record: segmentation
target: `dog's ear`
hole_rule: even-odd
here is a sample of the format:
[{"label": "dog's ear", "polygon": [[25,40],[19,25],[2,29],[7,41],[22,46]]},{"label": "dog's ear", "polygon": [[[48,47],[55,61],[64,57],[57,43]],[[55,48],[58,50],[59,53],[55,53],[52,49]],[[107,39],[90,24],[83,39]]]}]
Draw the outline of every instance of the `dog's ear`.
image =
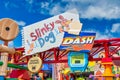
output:
[{"label": "dog's ear", "polygon": [[64,20],[65,18],[61,15],[60,14],[59,19]]},{"label": "dog's ear", "polygon": [[60,20],[56,20],[56,21],[54,22],[58,24],[62,22]]}]

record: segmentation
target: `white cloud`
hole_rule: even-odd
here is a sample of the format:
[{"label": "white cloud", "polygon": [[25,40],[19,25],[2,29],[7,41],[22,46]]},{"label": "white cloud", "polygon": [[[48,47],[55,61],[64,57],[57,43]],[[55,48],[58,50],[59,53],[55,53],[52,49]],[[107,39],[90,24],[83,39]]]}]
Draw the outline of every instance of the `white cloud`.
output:
[{"label": "white cloud", "polygon": [[49,3],[47,2],[41,2],[41,8],[44,8],[49,7]]},{"label": "white cloud", "polygon": [[9,1],[8,1],[4,3],[5,8],[8,9],[12,7],[17,8],[18,8],[18,5],[15,4]]},{"label": "white cloud", "polygon": [[[110,7],[106,7],[94,6],[89,6],[87,10],[82,13],[81,12],[81,17],[86,18],[95,18],[93,17],[100,18],[106,18],[108,19],[115,18],[113,19],[120,18],[120,13],[119,15],[120,11],[120,8],[111,6],[111,9]],[[110,9],[109,10],[109,8],[110,8]]]},{"label": "white cloud", "polygon": [[96,40],[103,39],[108,39],[114,36],[111,35],[113,34],[107,33],[107,36],[106,33],[104,34],[96,30],[83,30],[86,32],[92,32],[96,33],[96,39],[95,37]]},{"label": "white cloud", "polygon": [[6,9],[7,7],[8,9],[9,2],[7,2],[4,4]]},{"label": "white cloud", "polygon": [[110,33],[106,35],[107,34],[103,34],[97,31],[96,33],[96,37],[97,41],[99,39],[108,39],[112,37],[112,35]]},{"label": "white cloud", "polygon": [[113,1],[111,0],[112,1],[108,0],[98,0],[100,1],[92,0],[70,0],[72,1],[66,0],[62,0],[64,1],[60,3],[62,4],[64,2],[68,2],[66,6],[64,7],[60,5],[57,5],[57,4],[51,9],[50,14],[54,14],[55,15],[59,13],[62,13],[64,11],[69,10],[67,9],[77,8],[78,12],[79,10],[80,16],[80,17],[85,18],[104,18],[108,19],[115,18],[113,19],[120,18],[120,13],[119,15],[120,11],[120,1],[118,0]]},{"label": "white cloud", "polygon": [[56,15],[60,14],[63,10],[63,9],[60,5],[59,3],[53,7],[50,11],[51,16],[52,15]]},{"label": "white cloud", "polygon": [[12,41],[11,40],[8,44],[9,47],[14,47],[14,42]]},{"label": "white cloud", "polygon": [[0,39],[0,44],[4,44],[5,43],[1,40]]},{"label": "white cloud", "polygon": [[33,2],[33,0],[24,0],[30,4],[34,3]]},{"label": "white cloud", "polygon": [[[8,43],[9,48],[10,47],[14,47],[14,43],[15,42],[11,41],[9,42]],[[4,43],[5,42],[0,40],[0,45],[3,45]]]},{"label": "white cloud", "polygon": [[117,24],[113,24],[112,27],[111,32],[114,32],[112,33],[116,32],[120,32],[120,23],[115,23]]},{"label": "white cloud", "polygon": [[[100,18],[113,19],[120,18],[120,0],[69,0],[55,1],[51,0],[45,1],[27,0],[25,0],[25,5],[22,5],[30,12],[44,14],[56,15],[64,12],[68,10],[70,10],[74,8],[76,8],[79,12],[81,18],[90,18],[88,19],[95,18]],[[6,1],[5,5],[4,3],[5,7],[9,8],[10,7],[20,7],[20,5],[15,5],[17,4],[7,1]]]},{"label": "white cloud", "polygon": [[23,21],[16,21],[19,26],[25,26],[27,24]]}]

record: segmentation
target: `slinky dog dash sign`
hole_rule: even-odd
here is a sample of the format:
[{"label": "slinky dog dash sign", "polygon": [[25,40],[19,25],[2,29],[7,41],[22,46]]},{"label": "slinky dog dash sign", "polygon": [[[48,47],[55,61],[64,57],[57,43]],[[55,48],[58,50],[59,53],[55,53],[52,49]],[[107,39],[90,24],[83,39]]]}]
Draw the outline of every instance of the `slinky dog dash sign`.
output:
[{"label": "slinky dog dash sign", "polygon": [[61,49],[65,49],[75,51],[80,51],[89,52],[91,50],[94,43],[95,36],[96,34],[95,33],[85,32],[80,32],[80,34],[78,35],[69,34],[65,33],[62,43],[59,48]]},{"label": "slinky dog dash sign", "polygon": [[23,29],[23,37],[25,49],[25,54],[27,55],[31,55],[38,52],[42,52],[50,49],[54,47],[59,47],[61,44],[63,39],[64,33],[64,32],[68,32],[69,34],[73,34],[78,35],[81,30],[82,26],[82,25],[79,21],[79,15],[78,13],[70,12],[66,12],[62,14],[61,14],[45,20],[41,21],[25,27]]}]

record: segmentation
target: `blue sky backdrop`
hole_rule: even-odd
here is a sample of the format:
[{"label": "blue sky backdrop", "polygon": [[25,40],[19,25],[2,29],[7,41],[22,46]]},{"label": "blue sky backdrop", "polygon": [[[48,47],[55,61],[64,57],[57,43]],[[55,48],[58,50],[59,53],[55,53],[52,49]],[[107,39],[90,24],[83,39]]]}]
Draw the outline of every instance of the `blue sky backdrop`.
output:
[{"label": "blue sky backdrop", "polygon": [[[82,31],[85,31],[96,32],[97,36],[96,35],[96,39],[104,39],[115,38],[119,38],[120,36],[120,0],[0,0],[0,19],[5,18],[11,18],[15,20],[16,20],[19,25],[19,29],[21,30],[23,27],[34,23],[48,18],[59,14],[71,9],[76,8],[78,11],[80,16],[80,20],[83,25]],[[15,40],[10,42],[9,45],[11,47],[20,47],[22,46],[22,42],[21,31],[19,33],[19,34]],[[0,41],[0,44],[2,44],[2,41]]]}]

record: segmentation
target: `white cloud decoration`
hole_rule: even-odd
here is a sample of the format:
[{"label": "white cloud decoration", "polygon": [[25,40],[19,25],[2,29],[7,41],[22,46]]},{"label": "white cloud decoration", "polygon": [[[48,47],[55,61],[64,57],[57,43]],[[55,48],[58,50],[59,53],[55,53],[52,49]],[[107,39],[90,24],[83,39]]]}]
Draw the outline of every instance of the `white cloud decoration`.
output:
[{"label": "white cloud decoration", "polygon": [[26,24],[26,22],[22,21],[16,21],[19,26],[25,26]]}]

